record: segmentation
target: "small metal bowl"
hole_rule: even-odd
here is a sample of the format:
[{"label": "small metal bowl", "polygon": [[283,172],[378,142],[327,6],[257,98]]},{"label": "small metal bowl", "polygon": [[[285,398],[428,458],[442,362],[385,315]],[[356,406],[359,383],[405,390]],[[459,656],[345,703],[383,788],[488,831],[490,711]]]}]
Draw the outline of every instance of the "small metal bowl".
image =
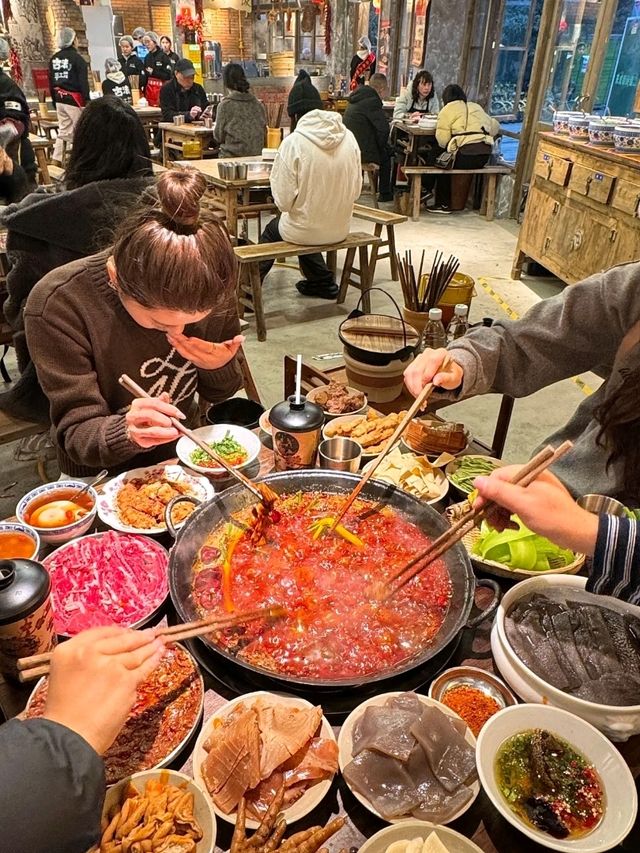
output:
[{"label": "small metal bowl", "polygon": [[442,702],[444,696],[448,690],[461,685],[466,685],[478,689],[495,700],[501,709],[517,704],[518,700],[502,680],[491,673],[480,668],[469,666],[458,666],[446,670],[433,680],[429,689],[428,696],[434,700]]},{"label": "small metal bowl", "polygon": [[618,501],[608,496],[596,494],[589,494],[583,496],[577,500],[578,506],[593,514],[607,514],[622,517],[626,515],[624,505]]},{"label": "small metal bowl", "polygon": [[362,454],[362,448],[359,443],[351,439],[344,437],[333,437],[335,438],[324,439],[319,446],[319,453],[320,467],[325,469],[343,471],[348,471],[354,473],[358,471],[361,462]]}]

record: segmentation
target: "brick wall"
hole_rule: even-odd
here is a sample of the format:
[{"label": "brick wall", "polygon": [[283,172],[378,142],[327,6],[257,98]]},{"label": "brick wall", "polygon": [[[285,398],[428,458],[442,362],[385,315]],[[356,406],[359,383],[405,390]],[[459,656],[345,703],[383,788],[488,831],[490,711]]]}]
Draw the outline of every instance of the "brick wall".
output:
[{"label": "brick wall", "polygon": [[71,27],[76,31],[78,39],[78,49],[85,59],[89,61],[87,50],[86,33],[83,17],[78,4],[72,0],[37,0],[44,38],[49,55],[53,54],[58,50],[55,37],[58,29],[65,26]]},{"label": "brick wall", "polygon": [[204,16],[203,34],[205,38],[220,42],[222,49],[223,62],[240,59],[240,17],[242,22],[243,56],[246,60],[254,55],[253,36],[253,19],[251,15],[239,14],[234,10],[221,10],[205,9]]},{"label": "brick wall", "polygon": [[[153,24],[151,4],[148,0],[112,0],[111,4],[114,14],[120,14],[123,16],[125,33],[131,34],[134,29],[139,26],[145,27],[145,29],[151,29]],[[170,8],[167,2],[167,13],[170,17]]]}]

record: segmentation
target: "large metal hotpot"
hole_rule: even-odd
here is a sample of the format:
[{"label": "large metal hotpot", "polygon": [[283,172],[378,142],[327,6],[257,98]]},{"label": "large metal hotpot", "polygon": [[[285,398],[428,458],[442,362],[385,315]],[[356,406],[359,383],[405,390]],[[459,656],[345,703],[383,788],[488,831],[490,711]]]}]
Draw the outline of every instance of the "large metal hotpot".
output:
[{"label": "large metal hotpot", "polygon": [[[473,627],[494,612],[499,602],[499,588],[494,581],[476,580],[466,550],[459,542],[443,555],[452,581],[451,603],[443,624],[434,641],[400,665],[374,675],[333,680],[308,679],[270,671],[243,661],[221,648],[211,638],[201,639],[210,650],[243,669],[247,675],[265,676],[282,684],[332,689],[354,687],[399,676],[425,664],[457,640],[464,627]],[[223,521],[230,521],[233,514],[255,503],[255,497],[239,484],[224,491],[196,509],[182,527],[170,552],[169,571],[170,594],[179,617],[185,622],[200,618],[192,597],[192,569],[199,550],[211,532]],[[449,528],[446,521],[433,509],[416,498],[394,487],[372,479],[364,487],[361,496],[393,508],[431,537],[436,537]],[[348,494],[360,480],[359,475],[315,469],[270,474],[262,479],[277,493],[321,491]],[[469,620],[476,585],[490,586],[494,591],[494,601],[479,615]]]}]

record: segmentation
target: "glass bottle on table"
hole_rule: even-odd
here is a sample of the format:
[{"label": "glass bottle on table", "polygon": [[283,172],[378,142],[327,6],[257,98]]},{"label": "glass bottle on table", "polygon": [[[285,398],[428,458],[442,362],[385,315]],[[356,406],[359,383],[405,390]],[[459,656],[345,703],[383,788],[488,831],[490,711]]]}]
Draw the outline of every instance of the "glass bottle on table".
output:
[{"label": "glass bottle on table", "polygon": [[455,305],[454,314],[446,330],[446,342],[449,343],[465,335],[469,329],[469,325],[467,316],[468,312],[468,305],[460,303]]},{"label": "glass bottle on table", "polygon": [[432,308],[429,310],[428,321],[424,328],[420,342],[419,351],[421,352],[427,349],[438,349],[446,346],[446,334],[444,326],[442,322],[442,310],[438,308]]}]

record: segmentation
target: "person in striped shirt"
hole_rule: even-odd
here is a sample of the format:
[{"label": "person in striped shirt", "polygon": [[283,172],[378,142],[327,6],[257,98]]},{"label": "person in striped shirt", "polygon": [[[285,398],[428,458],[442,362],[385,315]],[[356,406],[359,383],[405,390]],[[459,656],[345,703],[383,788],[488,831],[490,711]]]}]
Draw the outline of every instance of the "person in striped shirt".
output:
[{"label": "person in striped shirt", "polygon": [[495,501],[502,509],[489,514],[489,522],[498,529],[504,529],[508,523],[510,514],[516,513],[531,530],[548,538],[560,546],[592,557],[587,590],[594,593],[613,596],[640,606],[640,532],[638,520],[610,515],[596,515],[581,508],[558,478],[546,470],[526,488],[509,483],[520,466],[508,466],[496,470],[488,477],[479,477],[474,481],[481,498]]}]

